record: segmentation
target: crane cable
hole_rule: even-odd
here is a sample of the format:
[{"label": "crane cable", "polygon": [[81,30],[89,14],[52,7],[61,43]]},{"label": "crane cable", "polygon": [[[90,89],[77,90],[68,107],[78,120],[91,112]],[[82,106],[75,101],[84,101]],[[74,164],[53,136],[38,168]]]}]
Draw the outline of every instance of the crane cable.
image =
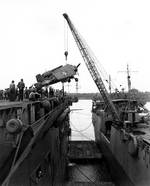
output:
[{"label": "crane cable", "polygon": [[64,49],[65,53],[64,51],[65,59],[67,62],[68,52],[68,24],[67,26],[65,19],[64,22]]}]

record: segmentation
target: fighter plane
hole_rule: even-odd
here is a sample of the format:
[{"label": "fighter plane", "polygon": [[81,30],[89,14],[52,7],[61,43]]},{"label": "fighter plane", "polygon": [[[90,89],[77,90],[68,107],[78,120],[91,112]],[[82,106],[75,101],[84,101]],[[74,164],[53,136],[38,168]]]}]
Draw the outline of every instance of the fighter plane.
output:
[{"label": "fighter plane", "polygon": [[46,86],[57,83],[58,82],[70,82],[70,80],[74,78],[74,75],[76,75],[78,68],[80,64],[79,64],[76,66],[71,65],[69,64],[65,64],[67,65],[57,67],[57,68],[51,70],[46,72],[41,75],[41,74],[36,75],[37,83],[41,85],[42,86]]}]

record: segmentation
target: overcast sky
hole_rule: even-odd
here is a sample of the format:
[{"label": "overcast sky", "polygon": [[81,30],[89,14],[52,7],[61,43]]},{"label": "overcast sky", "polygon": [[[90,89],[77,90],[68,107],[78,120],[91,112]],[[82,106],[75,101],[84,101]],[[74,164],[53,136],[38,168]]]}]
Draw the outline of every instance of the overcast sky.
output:
[{"label": "overcast sky", "polygon": [[[125,71],[127,63],[128,63],[131,70],[136,72],[131,73],[132,87],[144,91],[150,91],[150,6],[150,1],[138,0],[81,0],[0,0],[0,61],[1,65],[0,78],[0,89],[7,88],[12,80],[15,80],[16,84],[22,77],[28,87],[29,86],[36,82],[35,77],[36,74],[41,73],[61,65],[65,65],[66,63],[64,55],[64,19],[62,15],[65,11],[69,15],[75,26],[82,35],[107,72],[107,73],[111,75],[116,85],[121,85],[127,89],[126,73],[120,72],[121,71]],[[68,48],[69,52],[68,59],[68,63],[76,65],[81,62],[79,69],[79,92],[97,92],[97,89],[87,70],[69,29],[68,32]],[[71,91],[75,91],[75,84],[72,80],[69,90]]]}]

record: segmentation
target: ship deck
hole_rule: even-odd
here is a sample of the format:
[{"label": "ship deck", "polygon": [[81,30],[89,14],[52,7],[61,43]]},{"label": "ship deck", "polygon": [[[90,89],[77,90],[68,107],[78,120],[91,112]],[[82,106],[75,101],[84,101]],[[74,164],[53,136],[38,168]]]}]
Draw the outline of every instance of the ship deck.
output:
[{"label": "ship deck", "polygon": [[0,110],[6,109],[9,108],[10,109],[14,107],[21,107],[19,108],[24,107],[28,104],[33,102],[27,100],[23,101],[13,101],[1,100],[0,103]]},{"label": "ship deck", "polygon": [[114,183],[113,183],[109,172],[107,168],[107,166],[100,151],[97,147],[94,141],[70,141],[69,159],[70,163],[69,162],[68,169],[67,180],[65,186],[114,186]]},{"label": "ship deck", "polygon": [[70,141],[69,160],[70,159],[72,161],[92,160],[99,160],[103,157],[102,156],[94,141]]},{"label": "ship deck", "polygon": [[[38,101],[30,101],[27,99],[22,100],[24,101],[14,101],[4,100],[0,100],[0,110],[7,109],[7,108],[20,107],[25,107],[29,104],[34,104],[40,102]],[[55,97],[51,97],[51,98],[48,99],[50,100],[55,100]]]}]

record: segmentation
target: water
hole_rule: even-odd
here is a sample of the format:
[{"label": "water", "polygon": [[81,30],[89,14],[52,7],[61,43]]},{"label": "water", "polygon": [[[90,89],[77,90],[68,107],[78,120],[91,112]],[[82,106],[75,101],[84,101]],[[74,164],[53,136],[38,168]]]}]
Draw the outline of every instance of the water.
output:
[{"label": "water", "polygon": [[150,111],[150,102],[148,102],[143,106]]},{"label": "water", "polygon": [[74,104],[69,108],[71,109],[70,118],[70,123],[72,131],[72,135],[71,140],[95,140],[94,133],[94,131],[92,123],[92,115],[91,111],[92,107],[92,100],[80,100],[76,103],[72,103]]}]

